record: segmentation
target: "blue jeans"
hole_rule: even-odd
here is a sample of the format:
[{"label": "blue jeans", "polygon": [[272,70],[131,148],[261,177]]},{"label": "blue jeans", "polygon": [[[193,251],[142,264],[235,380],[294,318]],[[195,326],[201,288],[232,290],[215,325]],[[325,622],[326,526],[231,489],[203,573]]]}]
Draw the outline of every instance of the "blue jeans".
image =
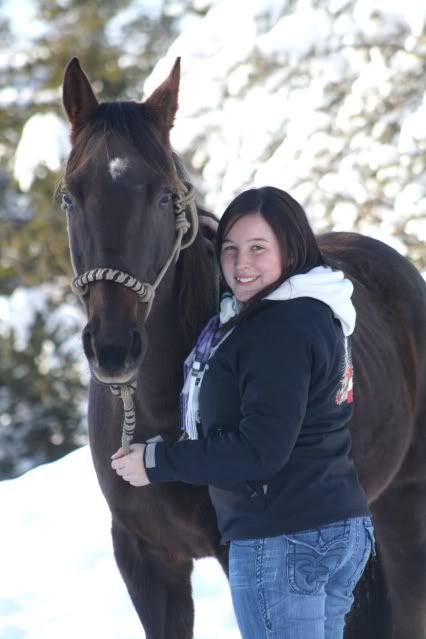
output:
[{"label": "blue jeans", "polygon": [[353,589],[361,576],[374,545],[373,527],[369,517],[359,517],[337,522],[315,529],[268,538],[231,541],[230,549],[230,587],[238,625],[243,639],[342,639],[345,615],[350,610],[353,600]]}]

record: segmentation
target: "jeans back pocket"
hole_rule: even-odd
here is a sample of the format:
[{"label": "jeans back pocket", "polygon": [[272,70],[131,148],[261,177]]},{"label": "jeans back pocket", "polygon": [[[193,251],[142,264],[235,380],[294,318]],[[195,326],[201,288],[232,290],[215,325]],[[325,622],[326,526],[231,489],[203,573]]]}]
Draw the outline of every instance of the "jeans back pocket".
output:
[{"label": "jeans back pocket", "polygon": [[350,538],[350,520],[344,520],[318,528],[285,535],[288,544],[287,561],[287,573],[289,583],[293,591],[299,594],[318,594],[330,577],[339,567],[345,556]]}]

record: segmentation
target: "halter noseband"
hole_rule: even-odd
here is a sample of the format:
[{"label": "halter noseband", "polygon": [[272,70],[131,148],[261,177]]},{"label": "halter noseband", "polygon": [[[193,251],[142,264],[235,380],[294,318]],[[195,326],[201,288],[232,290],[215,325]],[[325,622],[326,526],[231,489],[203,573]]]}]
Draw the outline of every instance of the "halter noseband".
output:
[{"label": "halter noseband", "polygon": [[[190,246],[194,241],[198,231],[198,217],[194,199],[194,187],[188,182],[179,182],[179,186],[183,187],[173,194],[173,201],[176,218],[176,238],[170,255],[153,284],[143,283],[135,277],[123,271],[106,267],[92,269],[73,279],[71,285],[73,292],[82,298],[86,294],[90,283],[103,280],[110,281],[120,284],[130,289],[137,294],[139,302],[148,304],[146,319],[150,312],[157,288],[173,261],[177,261],[181,250]],[[192,231],[189,239],[183,242],[183,238],[190,228]],[[187,207],[189,211],[190,222],[186,217]]]},{"label": "halter noseband", "polygon": [[[139,302],[148,304],[145,320],[149,315],[155,295],[156,290],[171,264],[177,261],[181,250],[190,246],[194,241],[198,231],[198,216],[194,198],[194,188],[190,183],[178,180],[176,191],[173,195],[173,202],[176,219],[176,237],[169,257],[157,276],[153,284],[143,283],[135,277],[123,271],[106,267],[92,269],[73,279],[71,285],[73,292],[81,298],[86,294],[90,283],[104,280],[123,285],[137,294]],[[136,384],[111,384],[110,389],[114,396],[120,396],[123,402],[124,418],[122,436],[122,447],[124,455],[128,453],[130,444],[133,438],[136,422],[135,408],[132,396],[136,388]],[[63,208],[67,209],[72,205],[66,193],[63,202]],[[183,238],[191,228],[191,236],[183,242]],[[186,209],[189,209],[189,215],[190,221],[186,218]]]}]

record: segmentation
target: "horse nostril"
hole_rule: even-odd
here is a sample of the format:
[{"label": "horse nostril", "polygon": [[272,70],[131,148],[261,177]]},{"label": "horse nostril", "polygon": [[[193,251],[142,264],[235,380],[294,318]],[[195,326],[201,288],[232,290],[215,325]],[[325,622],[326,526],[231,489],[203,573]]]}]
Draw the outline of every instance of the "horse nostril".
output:
[{"label": "horse nostril", "polygon": [[84,352],[87,358],[90,359],[94,358],[95,354],[93,349],[92,334],[90,330],[86,328],[83,332],[82,336],[83,346]]},{"label": "horse nostril", "polygon": [[141,335],[137,328],[127,327],[127,331],[119,328],[115,324],[100,326],[90,321],[83,330],[82,335],[82,339],[84,352],[87,359],[91,364],[104,371],[115,372],[133,368],[142,357],[143,349],[143,345]]},{"label": "horse nostril", "polygon": [[138,330],[134,330],[133,329],[132,334],[131,353],[134,358],[138,358],[140,356],[142,349],[142,345],[141,338],[140,334]]}]

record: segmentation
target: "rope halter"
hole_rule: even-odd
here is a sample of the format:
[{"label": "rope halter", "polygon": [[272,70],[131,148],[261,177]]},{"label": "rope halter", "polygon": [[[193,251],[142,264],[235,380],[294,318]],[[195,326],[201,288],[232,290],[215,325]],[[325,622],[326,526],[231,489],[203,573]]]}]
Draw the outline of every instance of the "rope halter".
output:
[{"label": "rope halter", "polygon": [[[123,271],[106,267],[95,268],[85,272],[72,280],[71,287],[75,294],[81,297],[87,294],[89,284],[98,281],[110,281],[121,284],[136,293],[139,301],[148,305],[146,319],[150,312],[157,288],[172,263],[177,261],[181,250],[190,246],[194,241],[197,234],[199,225],[193,186],[188,182],[179,182],[179,190],[173,194],[173,201],[176,220],[175,219],[176,237],[169,257],[157,276],[153,284],[143,283],[135,277]],[[192,228],[191,236],[186,241],[182,241],[186,234]],[[191,222],[187,219],[186,212],[188,208]]]},{"label": "rope halter", "polygon": [[[139,302],[147,304],[145,321],[149,315],[157,288],[172,263],[177,261],[181,250],[190,246],[194,241],[197,234],[199,225],[193,186],[188,182],[176,180],[176,191],[173,195],[173,203],[176,219],[175,223],[176,229],[176,237],[170,254],[164,265],[159,272],[153,284],[142,282],[132,275],[120,270],[107,267],[96,268],[85,272],[72,280],[71,285],[73,292],[81,298],[87,294],[89,284],[99,281],[110,281],[124,286],[136,293]],[[122,447],[124,454],[128,454],[130,444],[133,438],[136,422],[135,406],[132,396],[136,388],[136,384],[111,384],[110,389],[114,396],[119,396],[123,402],[124,414],[122,437]],[[67,193],[64,193],[62,207],[66,210],[72,207],[72,203]],[[191,228],[191,234],[184,242],[183,238]],[[186,217],[187,209],[190,222]]]}]

